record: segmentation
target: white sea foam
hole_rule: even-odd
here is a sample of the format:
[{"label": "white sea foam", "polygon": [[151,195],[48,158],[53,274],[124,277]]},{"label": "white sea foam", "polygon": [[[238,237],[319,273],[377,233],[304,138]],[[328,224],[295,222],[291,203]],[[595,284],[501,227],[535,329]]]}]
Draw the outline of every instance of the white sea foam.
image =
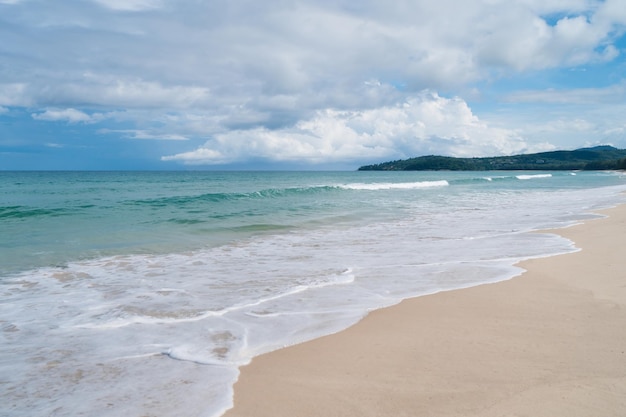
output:
[{"label": "white sea foam", "polygon": [[531,175],[518,175],[515,177],[521,180],[527,180],[544,178],[548,178],[552,177],[552,174],[535,174]]},{"label": "white sea foam", "polygon": [[481,178],[487,181],[491,182],[494,180],[499,180],[509,178],[513,178],[509,176],[505,176],[500,175],[496,176],[492,176],[484,177]]},{"label": "white sea foam", "polygon": [[405,189],[415,189],[439,187],[444,187],[449,185],[449,182],[445,180],[438,180],[434,181],[425,181],[402,183],[355,183],[342,185],[338,186],[341,188],[355,190],[369,190],[373,191],[380,190]]}]

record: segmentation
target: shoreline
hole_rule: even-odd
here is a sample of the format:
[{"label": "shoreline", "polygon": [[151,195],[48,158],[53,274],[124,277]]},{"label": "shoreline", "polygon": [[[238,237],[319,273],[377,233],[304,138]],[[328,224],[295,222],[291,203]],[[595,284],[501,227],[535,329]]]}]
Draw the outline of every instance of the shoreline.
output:
[{"label": "shoreline", "polygon": [[626,204],[599,212],[609,217],[589,220],[567,228],[549,231],[571,239],[581,251],[523,261],[517,264],[526,271],[510,280],[408,299],[396,305],[372,312],[357,324],[341,332],[258,356],[241,370],[239,381],[235,385],[234,408],[224,413],[225,417],[254,416],[415,416],[492,416],[515,415],[550,416],[567,414],[571,416],[626,415],[626,281],[621,246],[626,226]]}]

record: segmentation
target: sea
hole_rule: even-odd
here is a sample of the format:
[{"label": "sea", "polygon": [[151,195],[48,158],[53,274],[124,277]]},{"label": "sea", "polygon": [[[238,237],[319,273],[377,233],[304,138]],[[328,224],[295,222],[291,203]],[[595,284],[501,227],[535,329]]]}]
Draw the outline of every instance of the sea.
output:
[{"label": "sea", "polygon": [[605,171],[387,172],[4,172],[0,173],[0,415],[10,417],[63,416],[220,416],[233,404],[233,386],[242,367],[258,355],[343,330],[361,320],[368,312],[399,303],[403,299],[510,279],[524,272],[515,264],[521,260],[577,251],[573,242],[545,230],[566,227],[601,216],[595,212],[624,202],[626,174]]}]

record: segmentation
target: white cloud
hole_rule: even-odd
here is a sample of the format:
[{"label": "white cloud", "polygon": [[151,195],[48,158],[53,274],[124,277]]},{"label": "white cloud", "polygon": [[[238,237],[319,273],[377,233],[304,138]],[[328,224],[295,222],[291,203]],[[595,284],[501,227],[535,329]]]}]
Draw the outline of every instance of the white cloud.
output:
[{"label": "white cloud", "polygon": [[117,11],[137,12],[140,11],[156,9],[162,7],[162,0],[92,0],[96,3],[106,8]]},{"label": "white cloud", "polygon": [[160,159],[164,161],[181,161],[189,165],[202,165],[213,164],[218,165],[234,161],[228,158],[227,158],[218,151],[205,148],[200,148],[194,151],[181,153],[176,155],[168,156],[164,156]]},{"label": "white cloud", "polygon": [[[83,103],[110,106],[171,106],[175,108],[218,105],[228,100],[241,102],[287,95],[305,96],[315,92],[358,100],[353,89],[365,81],[375,79],[411,90],[453,88],[501,74],[614,59],[618,51],[612,44],[614,34],[625,21],[616,2],[515,0],[461,2],[454,0],[379,3],[370,2],[357,6],[341,2],[302,1],[291,6],[281,1],[216,3],[211,1],[186,3],[184,7],[155,0],[96,0],[104,9],[87,7],[86,2],[69,0],[63,8],[40,4],[41,9],[6,16],[7,21],[17,22],[27,30],[41,27],[41,20],[57,22],[45,32],[50,42],[34,44],[29,37],[16,37],[9,47],[11,60],[23,57],[24,61],[15,62],[16,68],[22,66],[26,71],[4,74],[3,80],[31,85],[28,97],[35,105],[77,107]],[[154,10],[149,14],[131,14],[122,19],[116,11],[147,10]],[[543,18],[547,14],[564,15],[552,26]],[[327,103],[311,108],[342,107],[341,103]],[[28,59],[45,64],[31,66]],[[62,21],[71,22],[72,31]]]},{"label": "white cloud", "polygon": [[[606,27],[614,26],[618,24],[622,25],[626,25],[626,8],[623,0],[605,0],[600,5],[593,20]],[[622,26],[621,33],[624,33],[624,28]]]},{"label": "white cloud", "polygon": [[146,130],[122,130],[100,129],[97,133],[106,134],[120,134],[131,139],[148,140],[163,140],[184,141],[189,139],[184,136],[179,134],[165,133],[160,133],[150,132]]},{"label": "white cloud", "polygon": [[626,132],[626,124],[623,125],[619,127],[615,127],[604,131],[604,134],[609,135],[619,135],[623,136]]},{"label": "white cloud", "polygon": [[[427,97],[421,90],[444,91],[446,95],[491,99],[499,92],[480,91],[520,73],[519,84],[543,70],[585,66],[590,68],[621,59],[618,41],[626,29],[625,0],[430,0],[371,2],[302,0],[297,2],[242,0],[233,2],[156,0],[65,0],[61,2],[22,2],[19,7],[3,7],[0,17],[0,57],[0,108],[23,107],[36,119],[74,123],[108,122],[103,131],[132,139],[179,140],[178,150],[163,159],[195,163],[227,163],[255,156],[276,161],[358,160],[412,156],[424,152],[462,155],[511,153],[542,147],[551,139],[524,129],[528,122],[510,117],[508,126],[485,116],[484,107],[473,112],[462,98]],[[592,100],[600,106],[625,99],[618,69],[611,88],[522,91],[508,96],[506,105],[532,103],[559,105],[561,110]],[[599,112],[580,117],[609,132],[616,124],[592,119],[602,117]],[[213,138],[196,151],[183,148],[183,139]],[[572,120],[574,116],[555,115],[551,120]],[[18,0],[0,0],[4,4],[17,4]]]},{"label": "white cloud", "polygon": [[219,134],[197,150],[162,157],[166,161],[178,161],[188,164],[213,164],[239,162],[251,159],[263,159],[269,161],[308,161],[314,163],[345,161],[363,161],[387,158],[408,157],[426,153],[433,153],[459,156],[509,154],[528,150],[529,146],[515,132],[500,128],[493,128],[478,119],[464,101],[459,98],[445,98],[430,92],[424,92],[400,104],[362,111],[349,111],[327,110],[319,111],[310,119],[301,121],[290,128],[275,130],[260,127],[255,129],[231,131]]},{"label": "white cloud", "polygon": [[514,130],[529,143],[549,142],[554,147],[562,149],[572,149],[589,145],[611,143],[615,146],[626,148],[626,137],[624,129],[624,114],[626,114],[626,85],[622,83],[602,88],[582,88],[566,90],[553,89],[537,91],[521,91],[507,97],[510,103],[502,103],[500,107],[489,112],[483,112],[481,116],[493,126],[506,126]]},{"label": "white cloud", "polygon": [[[208,100],[209,89],[203,87],[165,86],[156,82],[149,82],[141,80],[132,80],[116,79],[103,82],[97,82],[89,86],[93,88],[92,94],[94,103],[99,103],[111,106],[115,106],[151,108],[157,107],[174,108],[188,108]],[[71,92],[75,94],[85,93],[81,88]]]},{"label": "white cloud", "polygon": [[474,43],[478,59],[486,65],[519,71],[534,70],[564,66],[574,66],[614,59],[617,55],[617,50],[612,46],[605,43],[611,36],[617,22],[594,19],[589,20],[586,15],[568,16],[562,17],[552,26],[540,16],[527,9],[506,6],[503,13],[486,17],[493,22],[479,25],[482,29],[475,34],[481,39]]},{"label": "white cloud", "polygon": [[520,103],[554,103],[574,105],[575,104],[588,104],[605,105],[613,103],[622,103],[626,102],[626,80],[620,83],[601,88],[586,88],[556,89],[552,88],[544,90],[528,90],[515,92],[505,97],[505,101]]},{"label": "white cloud", "polygon": [[62,80],[49,85],[45,81],[34,79],[27,83],[10,83],[0,84],[0,106],[37,107],[68,107],[72,108],[87,107],[104,107],[120,109],[152,109],[177,110],[211,106],[211,97],[209,89],[205,87],[174,85],[165,86],[158,82],[150,82],[139,79],[128,79],[106,75],[97,75],[93,73],[86,73],[81,76],[79,80]]},{"label": "white cloud", "polygon": [[28,97],[27,90],[27,83],[6,83],[4,84],[0,84],[0,105],[5,106],[16,106],[25,107],[33,104],[32,98]]},{"label": "white cloud", "polygon": [[140,79],[131,79],[86,73],[80,82],[62,82],[52,87],[36,90],[34,86],[30,86],[30,91],[38,95],[37,99],[41,101],[54,102],[58,101],[79,103],[88,106],[99,106],[118,107],[131,109],[136,108],[144,109],[149,108],[175,109],[188,108],[208,103],[209,97],[209,89],[201,87],[173,85],[165,86],[157,82],[151,82]]},{"label": "white cloud", "polygon": [[65,121],[69,123],[90,123],[101,119],[103,115],[99,114],[89,115],[81,111],[71,108],[65,109],[48,109],[41,113],[32,114],[32,119],[47,121]]}]

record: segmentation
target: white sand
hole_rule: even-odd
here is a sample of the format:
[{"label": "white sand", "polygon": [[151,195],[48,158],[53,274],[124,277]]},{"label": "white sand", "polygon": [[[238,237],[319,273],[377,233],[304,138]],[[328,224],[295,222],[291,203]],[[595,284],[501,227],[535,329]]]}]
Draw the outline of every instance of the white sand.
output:
[{"label": "white sand", "polygon": [[235,406],[226,417],[379,416],[542,416],[595,417],[626,416],[626,205],[605,212],[611,217],[562,230],[557,233],[574,240],[582,252],[523,262],[521,266],[529,272],[509,281],[412,299],[390,308],[375,311],[355,326],[337,334],[263,355],[244,368],[235,389]]}]

